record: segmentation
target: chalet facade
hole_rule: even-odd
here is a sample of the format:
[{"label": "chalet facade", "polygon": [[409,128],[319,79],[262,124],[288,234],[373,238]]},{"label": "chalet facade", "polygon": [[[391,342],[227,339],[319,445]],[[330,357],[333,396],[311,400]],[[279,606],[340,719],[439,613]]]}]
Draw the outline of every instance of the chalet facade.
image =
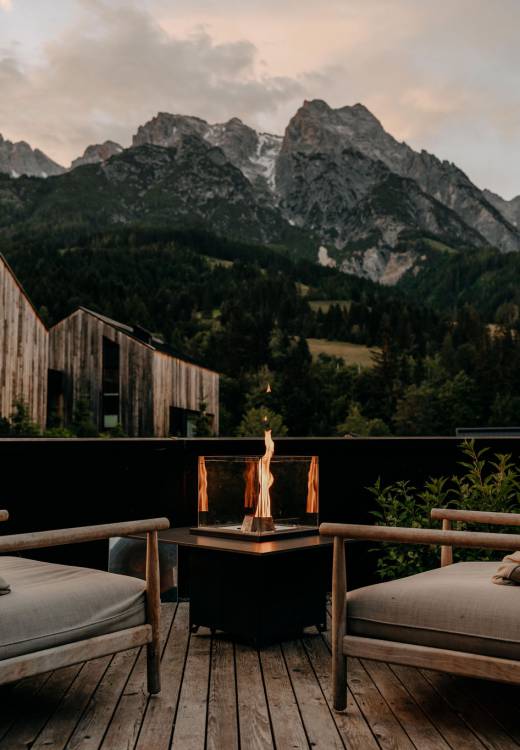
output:
[{"label": "chalet facade", "polygon": [[16,401],[23,401],[27,407],[29,418],[43,429],[46,423],[48,354],[48,330],[4,257],[0,253],[0,417],[8,418],[12,415]]},{"label": "chalet facade", "polygon": [[219,401],[219,375],[212,371],[178,354],[157,337],[137,326],[128,326],[82,307],[49,330],[49,411],[66,425],[72,422],[75,410],[80,400],[87,403],[94,422],[101,432],[120,425],[128,437],[145,436],[193,436],[194,424],[202,403],[206,404],[206,413],[211,417],[213,433],[218,434]]}]

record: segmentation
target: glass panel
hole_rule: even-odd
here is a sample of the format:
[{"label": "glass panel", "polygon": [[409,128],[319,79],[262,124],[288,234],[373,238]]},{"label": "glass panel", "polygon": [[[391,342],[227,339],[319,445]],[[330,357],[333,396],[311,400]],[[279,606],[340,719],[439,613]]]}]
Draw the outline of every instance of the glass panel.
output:
[{"label": "glass panel", "polygon": [[245,457],[199,457],[199,502],[198,531],[235,536],[240,535],[262,537],[285,536],[289,534],[316,533],[318,525],[318,458],[314,456],[293,457],[273,456],[269,467],[271,476],[266,478],[269,489],[268,497],[260,501],[262,474],[266,469],[259,456]]},{"label": "glass panel", "polygon": [[191,438],[196,436],[196,417],[191,415],[187,417],[186,433],[186,437]]}]

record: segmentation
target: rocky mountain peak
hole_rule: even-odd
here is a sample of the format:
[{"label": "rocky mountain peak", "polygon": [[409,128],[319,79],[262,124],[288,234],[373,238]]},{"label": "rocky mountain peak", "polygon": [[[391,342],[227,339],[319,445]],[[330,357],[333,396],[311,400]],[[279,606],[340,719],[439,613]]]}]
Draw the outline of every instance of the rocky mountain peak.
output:
[{"label": "rocky mountain peak", "polygon": [[22,175],[44,177],[61,174],[67,170],[61,166],[48,157],[39,149],[33,149],[26,141],[12,142],[0,136],[0,173],[5,173],[15,178]]},{"label": "rocky mountain peak", "polygon": [[100,163],[123,151],[123,147],[119,144],[113,141],[108,140],[101,144],[96,144],[88,146],[81,157],[79,157],[72,161],[71,165],[71,169],[88,164]]},{"label": "rocky mountain peak", "polygon": [[208,123],[196,117],[159,112],[157,116],[138,128],[137,133],[133,136],[132,143],[134,147],[143,145],[149,143],[165,147],[174,147],[178,142],[181,135],[186,134],[198,135],[200,137],[204,137],[208,129]]},{"label": "rocky mountain peak", "polygon": [[[413,180],[422,191],[452,210],[470,227],[478,232],[484,241],[504,251],[520,251],[520,234],[511,221],[514,211],[509,207],[498,207],[475,186],[463,172],[454,165],[439,159],[425,151],[417,152],[404,143],[399,142],[385,130],[377,118],[362,103],[333,109],[319,99],[304,103],[287,126],[282,149],[282,157],[277,167],[277,184],[287,184],[287,161],[283,155],[292,154],[335,155],[329,167],[336,168],[346,149],[355,150],[373,162],[381,162],[393,173],[403,178]],[[356,196],[361,193],[353,184]]]},{"label": "rocky mountain peak", "polygon": [[[257,131],[237,117],[213,125],[199,117],[161,112],[139,127],[128,150],[112,141],[89,146],[60,183],[60,197],[75,208],[71,187],[82,182],[81,164],[98,164],[89,177],[110,185],[112,203],[103,209],[109,222],[130,222],[136,217],[164,222],[200,220],[229,234],[275,243],[288,231],[316,248],[316,257],[349,272],[394,284],[402,273],[417,272],[431,249],[445,246],[455,252],[491,245],[505,251],[520,251],[520,198],[508,202],[492,193],[479,190],[459,168],[424,151],[416,151],[387,132],[379,120],[361,103],[334,108],[320,98],[305,101],[289,122],[283,137]],[[21,174],[57,174],[64,169],[24,142],[13,144],[0,136],[0,170],[17,177]],[[23,199],[14,180],[5,180],[12,195],[5,205],[14,206]],[[133,195],[129,203],[119,195],[123,183]]]},{"label": "rocky mountain peak", "polygon": [[258,133],[235,116],[224,123],[211,124],[197,117],[164,113],[159,113],[157,116],[139,128],[132,141],[132,146],[136,147],[148,143],[170,148],[177,146],[184,135],[190,135],[200,138],[209,144],[220,149],[234,166],[240,169],[250,182],[256,184],[265,200],[271,201],[274,184],[275,162],[281,146],[281,137]]},{"label": "rocky mountain peak", "polygon": [[[383,137],[387,136],[381,124],[364,105],[360,104],[334,109],[322,100],[305,101],[291,120],[286,130],[283,147],[284,151],[296,150],[330,152],[340,151],[346,148],[359,148],[363,146],[373,145]],[[379,158],[373,152],[370,157]]]}]

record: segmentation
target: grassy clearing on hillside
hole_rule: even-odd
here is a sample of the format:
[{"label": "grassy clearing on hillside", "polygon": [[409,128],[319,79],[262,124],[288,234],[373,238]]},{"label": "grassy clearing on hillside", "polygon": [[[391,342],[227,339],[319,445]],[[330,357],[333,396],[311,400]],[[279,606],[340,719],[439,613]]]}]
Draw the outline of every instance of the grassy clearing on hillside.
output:
[{"label": "grassy clearing on hillside", "polygon": [[312,300],[314,301],[309,301],[309,305],[314,311],[321,310],[322,313],[327,313],[331,306],[336,305],[343,309],[349,310],[351,306],[351,300]]},{"label": "grassy clearing on hillside", "polygon": [[458,252],[454,248],[438,240],[426,239],[425,241],[429,246],[432,250],[444,253],[451,254],[455,254]]},{"label": "grassy clearing on hillside", "polygon": [[234,262],[230,260],[212,257],[205,255],[203,256],[208,263],[211,268],[218,266],[226,268],[231,268],[234,264]]},{"label": "grassy clearing on hillside", "polygon": [[341,358],[349,365],[358,365],[361,367],[373,367],[373,362],[371,352],[376,351],[381,351],[376,347],[371,349],[363,345],[340,341],[331,341],[324,339],[314,339],[310,338],[306,340],[313,358],[317,358],[319,354],[324,354]]},{"label": "grassy clearing on hillside", "polygon": [[297,282],[296,283],[296,287],[297,291],[300,296],[305,297],[307,296],[310,290],[310,286],[307,285],[303,283]]}]

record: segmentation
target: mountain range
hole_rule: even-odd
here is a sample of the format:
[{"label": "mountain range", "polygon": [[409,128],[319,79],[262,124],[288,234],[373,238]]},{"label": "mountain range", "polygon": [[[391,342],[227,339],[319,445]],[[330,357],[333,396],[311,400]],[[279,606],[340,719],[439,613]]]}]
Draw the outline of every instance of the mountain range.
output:
[{"label": "mountain range", "polygon": [[90,146],[66,169],[24,142],[14,143],[0,139],[0,237],[19,231],[44,230],[48,227],[95,229],[132,224],[181,227],[198,226],[224,236],[266,244],[286,246],[293,252],[350,273],[392,285],[404,277],[417,274],[439,254],[457,254],[490,247],[505,253],[520,251],[520,196],[509,202],[489,191],[480,189],[453,163],[440,160],[425,151],[418,152],[392,137],[363,104],[333,109],[321,100],[306,101],[291,119],[283,136],[257,132],[236,117],[223,124],[211,124],[197,117],[161,113],[138,128],[128,149],[112,141]]}]

